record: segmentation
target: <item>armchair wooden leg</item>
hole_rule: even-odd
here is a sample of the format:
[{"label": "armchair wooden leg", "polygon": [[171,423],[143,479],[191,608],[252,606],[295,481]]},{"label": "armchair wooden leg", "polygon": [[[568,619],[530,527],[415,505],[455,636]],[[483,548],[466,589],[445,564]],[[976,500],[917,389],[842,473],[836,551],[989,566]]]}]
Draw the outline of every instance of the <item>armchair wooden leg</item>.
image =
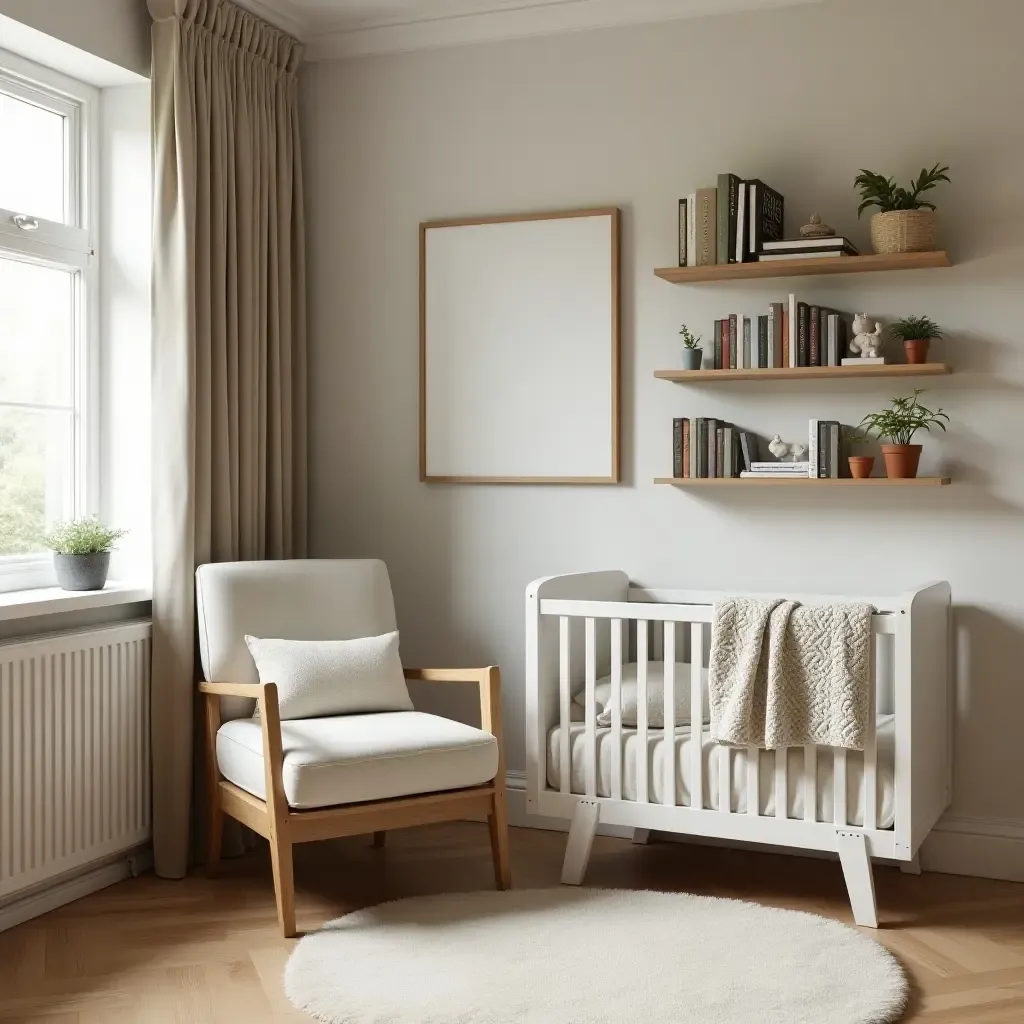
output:
[{"label": "armchair wooden leg", "polygon": [[373,834],[373,839],[372,844],[374,848],[382,848],[385,846],[387,831],[375,831]]},{"label": "armchair wooden leg", "polygon": [[496,886],[500,890],[510,889],[512,885],[509,849],[508,820],[505,790],[501,789],[492,797],[492,811],[488,816],[488,822],[492,849]]},{"label": "armchair wooden leg", "polygon": [[205,785],[206,813],[206,853],[205,870],[208,875],[215,876],[219,871],[221,857],[224,816],[220,801],[219,774],[216,751],[216,739],[220,724],[219,696],[205,695]]},{"label": "armchair wooden leg", "polygon": [[271,835],[270,844],[274,886],[279,924],[282,934],[286,939],[296,936],[294,890],[293,852],[291,843],[279,836]]}]

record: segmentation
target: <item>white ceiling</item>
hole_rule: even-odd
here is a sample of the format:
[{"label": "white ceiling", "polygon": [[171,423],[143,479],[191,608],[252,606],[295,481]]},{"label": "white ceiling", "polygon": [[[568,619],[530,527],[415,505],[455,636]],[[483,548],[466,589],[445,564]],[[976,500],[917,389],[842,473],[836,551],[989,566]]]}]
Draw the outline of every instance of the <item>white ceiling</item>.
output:
[{"label": "white ceiling", "polygon": [[320,60],[496,40],[612,26],[813,3],[821,0],[237,0],[239,3],[307,41],[307,59]]}]

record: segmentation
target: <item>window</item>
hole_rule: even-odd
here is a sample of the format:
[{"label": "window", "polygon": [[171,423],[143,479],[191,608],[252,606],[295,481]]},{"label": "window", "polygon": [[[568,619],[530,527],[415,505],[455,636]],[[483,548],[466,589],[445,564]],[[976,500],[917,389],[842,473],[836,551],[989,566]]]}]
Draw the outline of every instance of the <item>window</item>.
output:
[{"label": "window", "polygon": [[97,284],[93,232],[95,210],[88,191],[95,178],[88,164],[96,97],[92,88],[0,52],[0,132],[4,153],[0,166],[0,591],[52,585],[52,570],[41,537],[52,522],[92,511],[96,504],[96,426],[91,397],[95,385]]}]

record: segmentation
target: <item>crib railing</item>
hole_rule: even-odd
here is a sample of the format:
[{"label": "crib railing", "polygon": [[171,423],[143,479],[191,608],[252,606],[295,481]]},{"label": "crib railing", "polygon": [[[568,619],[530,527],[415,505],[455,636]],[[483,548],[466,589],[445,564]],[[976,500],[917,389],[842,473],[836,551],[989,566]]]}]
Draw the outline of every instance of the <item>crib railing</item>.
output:
[{"label": "crib railing", "polygon": [[[736,816],[733,806],[733,757],[730,748],[721,748],[717,758],[708,759],[708,771],[717,771],[717,806],[705,806],[705,744],[710,742],[701,673],[708,653],[713,609],[711,605],[592,600],[541,599],[539,615],[558,619],[558,793],[573,794],[571,719],[574,687],[578,686],[578,667],[574,662],[573,622],[583,621],[584,738],[584,792],[575,795],[598,799],[600,764],[595,693],[600,649],[610,665],[610,800],[623,802],[624,754],[622,712],[622,665],[628,661],[631,637],[637,665],[636,784],[635,805],[653,805],[648,700],[650,665],[663,661],[663,724],[661,804],[671,808]],[[878,828],[877,667],[876,636],[896,633],[895,616],[876,613],[872,618],[870,709],[863,759],[863,819],[859,829],[874,830]],[[689,802],[681,805],[679,750],[675,741],[676,688],[690,682]],[[833,760],[833,814],[828,826],[846,828],[851,814],[847,804],[848,768],[846,750],[829,750]],[[818,747],[803,748],[802,788],[804,822],[824,824],[818,816]],[[774,819],[789,818],[789,748],[774,751],[774,778],[765,781],[774,788]],[[747,749],[745,816],[761,819],[761,758],[758,748]],[[689,680],[677,678],[677,654],[687,656]],[[660,656],[651,650],[652,628],[657,623],[660,633]],[[607,630],[608,643],[599,642],[599,630]]]}]

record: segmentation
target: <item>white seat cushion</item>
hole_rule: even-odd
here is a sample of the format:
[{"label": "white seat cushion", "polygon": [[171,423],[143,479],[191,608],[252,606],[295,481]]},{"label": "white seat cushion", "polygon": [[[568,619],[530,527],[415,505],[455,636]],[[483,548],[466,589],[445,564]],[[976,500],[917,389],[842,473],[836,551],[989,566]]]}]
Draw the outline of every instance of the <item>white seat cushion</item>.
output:
[{"label": "white seat cushion", "polygon": [[[492,781],[498,770],[498,746],[493,735],[461,723],[417,711],[363,714],[282,722],[283,785],[290,808],[310,809],[470,787]],[[259,720],[239,719],[222,724],[217,736],[217,755],[220,771],[227,780],[261,799],[266,799],[261,726]]]}]

